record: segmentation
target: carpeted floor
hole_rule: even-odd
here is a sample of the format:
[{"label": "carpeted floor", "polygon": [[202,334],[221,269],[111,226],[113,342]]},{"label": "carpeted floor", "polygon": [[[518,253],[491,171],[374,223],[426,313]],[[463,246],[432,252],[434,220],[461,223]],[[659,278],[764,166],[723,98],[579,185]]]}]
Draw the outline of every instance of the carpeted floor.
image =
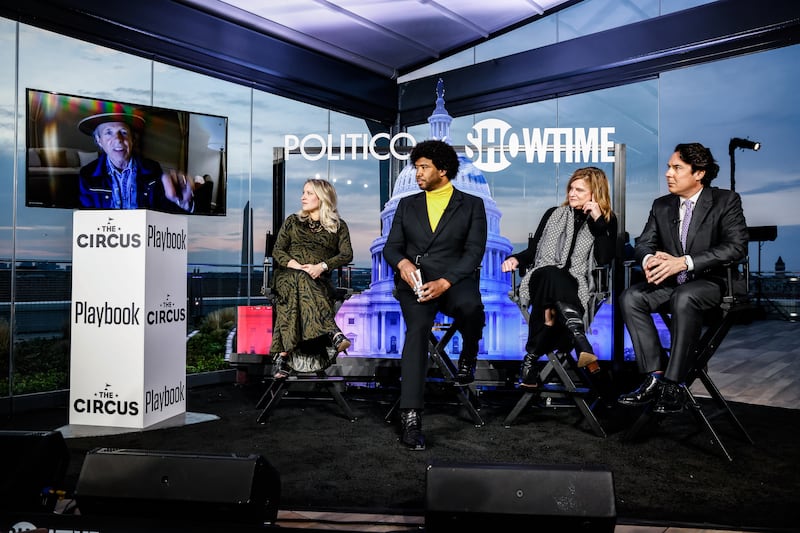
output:
[{"label": "carpeted floor", "polygon": [[[189,390],[187,411],[217,415],[220,419],[185,426],[99,437],[69,438],[71,460],[64,489],[73,490],[86,453],[96,447],[108,447],[202,453],[258,453],[279,470],[282,488],[280,509],[318,509],[419,514],[424,511],[426,465],[435,460],[481,464],[500,463],[519,465],[604,465],[613,471],[619,521],[701,524],[751,530],[795,530],[800,521],[800,469],[800,410],[733,403],[733,409],[756,442],[754,446],[739,439],[724,417],[713,422],[735,459],[729,463],[688,412],[670,416],[651,435],[631,443],[623,438],[633,418],[630,410],[614,408],[600,414],[609,437],[600,439],[584,427],[576,408],[530,409],[522,413],[513,426],[507,429],[502,422],[519,396],[515,391],[487,391],[482,396],[481,415],[487,424],[476,428],[461,407],[440,390],[431,390],[423,421],[429,449],[415,453],[400,447],[395,425],[383,421],[394,398],[382,389],[348,389],[346,397],[359,418],[354,422],[346,421],[334,402],[284,398],[266,424],[256,424],[260,386],[225,384]],[[30,413],[0,424],[1,429],[51,430],[68,424],[66,409]]]}]

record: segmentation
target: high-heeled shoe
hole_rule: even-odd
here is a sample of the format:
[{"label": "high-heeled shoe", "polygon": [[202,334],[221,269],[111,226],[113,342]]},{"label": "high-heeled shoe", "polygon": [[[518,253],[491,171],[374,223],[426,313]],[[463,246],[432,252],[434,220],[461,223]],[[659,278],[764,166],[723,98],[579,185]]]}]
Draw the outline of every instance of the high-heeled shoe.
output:
[{"label": "high-heeled shoe", "polygon": [[579,354],[578,361],[578,367],[587,369],[590,373],[594,374],[600,371],[597,356],[592,353],[593,348],[586,337],[582,314],[572,305],[561,302],[556,302],[555,307],[557,311],[557,319],[568,329],[572,336],[574,345]]},{"label": "high-heeled shoe", "polygon": [[291,374],[292,370],[287,361],[287,353],[280,353],[275,356],[273,362],[275,368],[274,379],[279,380],[287,379]]}]

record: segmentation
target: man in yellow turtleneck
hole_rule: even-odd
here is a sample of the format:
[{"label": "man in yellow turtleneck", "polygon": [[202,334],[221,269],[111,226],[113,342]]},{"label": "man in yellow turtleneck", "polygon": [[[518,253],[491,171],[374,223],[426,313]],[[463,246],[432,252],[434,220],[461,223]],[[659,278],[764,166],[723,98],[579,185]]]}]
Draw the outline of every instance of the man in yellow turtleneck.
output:
[{"label": "man in yellow turtleneck", "polygon": [[[422,431],[422,414],[428,358],[428,339],[436,314],[440,311],[458,323],[463,342],[456,379],[463,386],[473,381],[479,346],[485,321],[484,309],[479,289],[479,268],[484,254],[487,238],[487,222],[483,199],[454,188],[450,181],[456,177],[459,166],[458,155],[449,144],[434,139],[418,143],[411,151],[410,158],[416,169],[416,181],[422,192],[400,199],[383,252],[384,258],[394,268],[397,293],[406,327],[406,335],[402,351],[400,411],[402,444],[413,450],[425,450],[425,441]],[[420,289],[415,291],[414,273],[420,269],[423,283]]]}]

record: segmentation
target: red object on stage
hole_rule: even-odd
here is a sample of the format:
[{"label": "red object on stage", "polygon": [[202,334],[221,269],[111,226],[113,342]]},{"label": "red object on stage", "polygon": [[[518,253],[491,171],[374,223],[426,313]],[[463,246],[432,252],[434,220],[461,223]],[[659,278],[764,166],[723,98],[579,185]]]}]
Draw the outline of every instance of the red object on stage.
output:
[{"label": "red object on stage", "polygon": [[237,320],[237,353],[243,353],[267,355],[272,341],[273,325],[273,309],[269,306],[239,306]]}]

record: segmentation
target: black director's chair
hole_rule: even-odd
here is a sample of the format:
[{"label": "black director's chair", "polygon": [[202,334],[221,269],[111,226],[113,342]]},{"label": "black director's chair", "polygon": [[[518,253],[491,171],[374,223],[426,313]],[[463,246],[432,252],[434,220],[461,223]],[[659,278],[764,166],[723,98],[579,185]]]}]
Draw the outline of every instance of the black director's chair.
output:
[{"label": "black director's chair", "polygon": [[[707,317],[707,324],[695,349],[694,361],[685,381],[680,386],[684,401],[684,407],[691,412],[699,424],[709,432],[712,443],[717,445],[730,462],[733,459],[710,420],[720,415],[726,415],[730,423],[750,444],[754,442],[710,377],[707,366],[712,357],[738,317],[752,313],[754,307],[749,297],[749,258],[745,258],[742,262],[727,264],[726,293],[719,308]],[[644,409],[625,436],[625,440],[631,441],[637,438],[646,427],[660,423],[665,417],[675,415],[659,415],[651,411],[654,405],[651,401]],[[691,390],[691,386],[696,380],[700,381],[717,407],[715,412],[707,414],[703,407]],[[659,313],[666,326],[670,326],[670,315],[665,312]],[[625,267],[629,269],[633,262],[625,262]]]},{"label": "black director's chair", "polygon": [[[479,413],[479,402],[474,384],[462,385],[456,382],[457,367],[445,350],[445,348],[458,330],[457,323],[438,323],[434,325],[429,335],[428,348],[429,368],[436,368],[441,374],[441,378],[448,389],[452,391],[458,401],[466,410],[476,427],[484,426],[484,422]],[[393,417],[399,405],[400,399],[398,398],[385,416],[385,422],[392,422]],[[436,335],[442,331],[441,337]]]},{"label": "black director's chair", "polygon": [[[290,388],[300,385],[305,389],[310,389],[304,396],[308,398],[316,398],[315,393],[321,391],[326,392],[338,405],[346,418],[351,421],[355,421],[357,417],[342,394],[346,384],[346,377],[328,374],[325,369],[312,372],[297,372],[284,379],[276,379],[270,375],[267,379],[267,388],[256,405],[256,409],[262,409],[256,421],[260,424],[265,423],[272,412],[283,398],[288,395]],[[350,283],[349,271],[345,275],[345,269],[341,267],[336,270],[337,277],[334,298],[334,314],[338,311],[341,306],[353,293]],[[262,294],[271,300],[270,278],[272,266],[272,255],[268,252],[264,257]],[[335,348],[321,345],[318,350],[328,350],[327,357],[332,360],[331,366],[335,366]],[[271,235],[267,234],[268,250]]]},{"label": "black director's chair", "polygon": [[[526,390],[503,422],[506,428],[510,427],[519,415],[535,400],[543,400],[543,407],[563,406],[565,400],[569,406],[577,407],[591,430],[599,437],[607,437],[606,433],[593,411],[600,399],[589,373],[585,368],[578,368],[576,360],[571,353],[558,350],[546,353],[546,364],[539,371],[539,381],[541,385],[538,389]],[[593,286],[591,299],[596,312],[610,295],[610,266],[594,267],[592,274]],[[522,278],[514,270],[512,286],[509,296],[517,305],[527,324],[530,318],[527,302],[521,302],[519,287]]]}]

